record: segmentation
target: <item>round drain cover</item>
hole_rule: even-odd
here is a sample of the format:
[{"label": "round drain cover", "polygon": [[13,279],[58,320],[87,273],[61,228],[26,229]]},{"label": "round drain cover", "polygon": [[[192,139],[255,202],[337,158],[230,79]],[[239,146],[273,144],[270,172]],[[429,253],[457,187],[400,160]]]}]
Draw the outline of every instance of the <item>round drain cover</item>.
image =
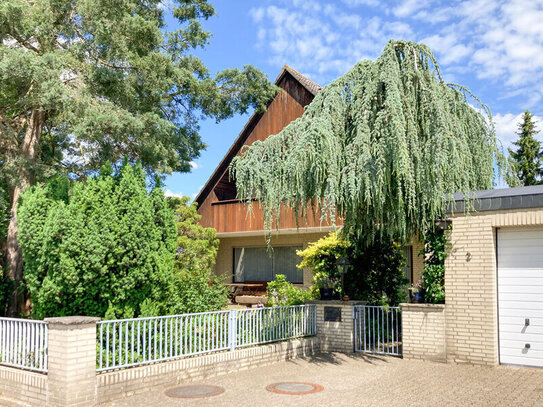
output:
[{"label": "round drain cover", "polygon": [[165,391],[165,395],[169,397],[180,398],[201,398],[215,396],[220,394],[224,392],[224,388],[218,386],[206,385],[189,385],[185,386],[180,386],[172,388]]},{"label": "round drain cover", "polygon": [[322,391],[324,387],[317,384],[301,382],[283,382],[271,384],[266,387],[266,390],[280,394],[299,395],[314,393]]}]

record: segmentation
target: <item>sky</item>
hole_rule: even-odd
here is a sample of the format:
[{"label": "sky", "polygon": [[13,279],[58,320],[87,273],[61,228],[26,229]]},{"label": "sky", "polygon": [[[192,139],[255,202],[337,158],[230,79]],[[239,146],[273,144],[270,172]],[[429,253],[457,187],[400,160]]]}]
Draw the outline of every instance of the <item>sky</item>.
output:
[{"label": "sky", "polygon": [[[512,0],[506,1],[484,0],[453,1],[415,0],[381,1],[377,0],[211,0],[218,14],[205,22],[205,28],[214,34],[208,46],[196,53],[213,73],[223,69],[253,65],[268,75],[269,80],[273,82],[284,65],[288,65],[324,87],[346,72],[357,62],[364,59],[376,60],[389,39],[400,39],[426,43],[434,52],[446,81],[465,85],[491,109],[498,138],[506,150],[516,138],[515,132],[522,112],[527,109],[535,115],[538,122],[543,115],[543,0]],[[167,195],[195,197],[212,173],[249,118],[249,113],[216,124],[214,120],[202,121],[200,134],[207,147],[194,162],[190,173],[176,174],[166,177],[165,186]]]}]

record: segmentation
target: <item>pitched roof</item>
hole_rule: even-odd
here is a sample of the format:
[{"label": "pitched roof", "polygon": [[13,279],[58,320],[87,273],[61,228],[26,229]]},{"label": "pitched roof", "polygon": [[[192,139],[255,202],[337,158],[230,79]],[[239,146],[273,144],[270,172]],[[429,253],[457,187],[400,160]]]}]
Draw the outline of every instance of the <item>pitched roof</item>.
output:
[{"label": "pitched roof", "polygon": [[[241,148],[263,114],[255,112],[249,119],[236,139],[212,174],[211,176],[195,198],[195,202],[200,206],[209,193],[214,187],[227,169],[234,157]],[[275,81],[275,85],[279,84],[285,75],[289,74],[305,88],[310,93],[315,96],[323,88],[311,80],[285,64]]]},{"label": "pitched roof", "polygon": [[322,87],[305,76],[301,74],[292,68],[284,64],[282,71],[274,83],[278,84],[285,74],[287,72],[291,74],[295,79],[311,93],[315,96],[322,90]]}]

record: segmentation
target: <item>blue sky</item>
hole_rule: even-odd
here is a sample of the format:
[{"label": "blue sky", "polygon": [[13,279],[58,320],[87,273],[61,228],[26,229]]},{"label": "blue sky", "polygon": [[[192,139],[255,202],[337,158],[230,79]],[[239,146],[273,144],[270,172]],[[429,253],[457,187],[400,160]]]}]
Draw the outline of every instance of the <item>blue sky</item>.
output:
[{"label": "blue sky", "polygon": [[[459,1],[407,0],[388,1],[370,0],[338,0],[334,1],[300,0],[251,1],[247,0],[214,0],[213,4],[218,14],[204,24],[214,35],[208,47],[197,54],[213,72],[228,68],[251,64],[265,72],[271,81],[275,80],[283,65],[288,65],[324,86],[343,74],[359,60],[378,57],[388,39],[402,39],[426,43],[436,55],[446,81],[468,86],[492,111],[498,136],[506,149],[516,137],[514,133],[521,113],[527,108],[539,119],[543,114],[543,0],[512,0],[506,1],[478,0]],[[250,115],[243,115],[217,124],[212,119],[201,122],[201,136],[208,147],[195,162],[191,173],[174,174],[166,178],[165,186],[168,195],[186,195],[194,197],[207,180],[241,130]]]}]

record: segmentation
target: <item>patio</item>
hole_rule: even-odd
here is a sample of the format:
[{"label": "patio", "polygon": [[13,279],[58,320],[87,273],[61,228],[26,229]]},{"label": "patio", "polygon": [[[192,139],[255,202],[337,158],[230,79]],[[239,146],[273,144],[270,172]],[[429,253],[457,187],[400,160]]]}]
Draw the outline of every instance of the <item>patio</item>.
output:
[{"label": "patio", "polygon": [[[305,406],[356,406],[360,405],[389,406],[496,406],[543,406],[543,369],[501,366],[488,367],[407,360],[391,357],[331,353],[317,355],[311,358],[278,363],[263,367],[215,377],[195,384],[205,384],[223,387],[225,391],[213,397],[198,399],[167,398],[163,389],[127,398],[104,406],[145,406],[158,405],[162,407],[190,405],[197,406],[254,406],[258,405]],[[266,390],[267,385],[286,381],[315,383],[324,387],[323,391],[297,396],[274,393]]]}]

